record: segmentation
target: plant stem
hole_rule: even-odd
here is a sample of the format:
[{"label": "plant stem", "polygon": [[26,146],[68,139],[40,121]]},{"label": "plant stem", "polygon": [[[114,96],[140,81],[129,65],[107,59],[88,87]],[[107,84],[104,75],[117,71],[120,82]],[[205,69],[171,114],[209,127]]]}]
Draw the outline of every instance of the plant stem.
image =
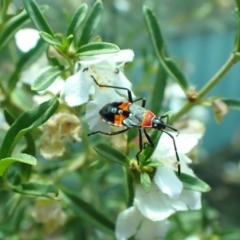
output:
[{"label": "plant stem", "polygon": [[230,69],[238,60],[236,56],[233,54],[231,54],[229,58],[226,62],[221,68],[199,92],[198,94],[198,98],[197,102],[188,102],[175,114],[170,118],[170,122],[173,122],[180,118],[183,115],[190,109],[194,106],[200,101],[201,101],[206,94],[217,84]]}]

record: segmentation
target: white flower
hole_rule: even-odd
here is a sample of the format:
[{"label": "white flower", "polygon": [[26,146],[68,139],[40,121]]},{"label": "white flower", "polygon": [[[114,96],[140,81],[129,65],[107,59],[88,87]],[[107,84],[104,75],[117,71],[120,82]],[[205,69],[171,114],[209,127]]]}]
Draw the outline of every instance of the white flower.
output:
[{"label": "white flower", "polygon": [[[201,208],[201,194],[198,192],[184,189],[182,183],[176,175],[174,171],[177,171],[176,158],[175,152],[172,140],[168,135],[163,133],[156,149],[152,156],[152,159],[160,161],[164,163],[164,167],[157,167],[153,180],[150,192],[146,193],[140,185],[136,185],[134,203],[142,214],[146,217],[154,221],[159,221],[168,217],[172,214],[177,211],[196,210]],[[186,165],[192,161],[186,154],[195,146],[196,146],[203,133],[199,132],[200,133],[183,133],[176,137],[175,138],[181,166],[181,172],[189,175],[194,176],[193,171]]]},{"label": "white flower", "polygon": [[169,226],[169,222],[167,220],[161,221],[152,221],[150,220],[140,213],[138,209],[134,206],[131,207],[121,212],[118,216],[116,223],[116,228],[115,232],[117,240],[123,240],[127,239],[132,236],[134,236],[134,239],[139,240],[150,240],[158,238],[163,238],[168,230]]},{"label": "white flower", "polygon": [[[95,83],[92,77],[93,76],[99,84],[110,86],[124,87],[131,90],[131,84],[122,72],[121,69],[125,63],[133,60],[134,54],[132,50],[122,50],[117,53],[103,54],[94,56],[84,57],[80,60],[80,70],[72,76],[69,77],[66,81],[64,92],[66,103],[70,106],[78,106],[87,103],[86,110],[86,118],[91,130],[97,130],[108,131],[109,127],[106,123],[102,122],[99,116],[99,110],[108,103],[119,101],[127,100],[127,91],[112,88],[100,87]],[[88,101],[91,99],[92,97],[92,101]]]},{"label": "white flower", "polygon": [[15,38],[16,44],[21,51],[23,52],[27,52],[36,46],[37,43],[40,38],[39,33],[37,30],[29,28],[19,30],[15,35]]}]

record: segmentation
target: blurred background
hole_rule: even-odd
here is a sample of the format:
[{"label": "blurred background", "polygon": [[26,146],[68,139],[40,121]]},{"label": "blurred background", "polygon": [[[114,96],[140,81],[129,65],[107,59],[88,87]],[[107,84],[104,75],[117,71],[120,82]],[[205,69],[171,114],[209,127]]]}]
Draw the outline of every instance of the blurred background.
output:
[{"label": "blurred background", "polygon": [[[96,34],[101,35],[104,41],[114,43],[122,49],[133,49],[135,53],[135,61],[128,65],[125,70],[126,75],[133,83],[133,89],[138,96],[151,93],[151,82],[156,76],[158,63],[150,41],[142,12],[142,6],[147,5],[154,10],[159,20],[163,35],[166,41],[169,54],[177,63],[197,91],[201,89],[220,68],[228,58],[233,48],[237,20],[231,13],[235,8],[235,2],[227,0],[206,0],[198,1],[188,0],[176,1],[172,0],[146,1],[140,0],[136,1],[122,0],[103,0],[105,10]],[[221,225],[225,227],[240,227],[240,209],[239,205],[240,197],[240,111],[230,110],[222,124],[217,124],[211,109],[199,107],[192,112],[192,118],[200,119],[205,124],[206,132],[201,144],[198,158],[199,164],[193,166],[197,175],[212,187],[212,191],[202,195],[209,205],[219,211]],[[63,0],[37,0],[37,4],[46,4],[50,6],[50,10],[46,11],[45,15],[55,32],[64,32],[71,17],[78,6],[85,2],[91,7],[95,1],[88,0],[84,1],[76,0],[67,1]],[[240,66],[238,62],[208,96],[223,96],[229,98],[240,98]],[[17,9],[24,4],[18,0],[13,3]],[[183,104],[180,96],[179,103]],[[67,21],[58,21],[63,18]],[[172,106],[174,111],[179,110]],[[169,84],[173,83],[169,78]],[[172,98],[176,97],[173,92]]]}]

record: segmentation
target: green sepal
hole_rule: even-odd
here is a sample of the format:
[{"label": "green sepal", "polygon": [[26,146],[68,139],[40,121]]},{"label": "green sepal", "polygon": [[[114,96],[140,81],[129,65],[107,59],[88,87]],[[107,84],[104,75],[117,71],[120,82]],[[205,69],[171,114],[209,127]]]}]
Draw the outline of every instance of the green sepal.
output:
[{"label": "green sepal", "polygon": [[80,221],[88,222],[89,224],[98,228],[104,232],[111,233],[109,234],[114,234],[115,224],[102,213],[96,209],[90,204],[79,197],[79,194],[68,189],[64,188],[62,188],[62,192],[63,191],[60,195],[61,199],[65,202],[74,215],[78,217]]},{"label": "green sepal", "polygon": [[140,182],[143,189],[146,193],[149,193],[151,189],[151,180],[148,174],[149,173],[143,172],[141,172],[140,175]]},{"label": "green sepal", "polygon": [[193,190],[191,191],[205,192],[209,192],[211,189],[211,187],[206,183],[200,179],[196,177],[191,176],[184,173],[181,173],[178,177],[181,181],[183,184],[184,189]]},{"label": "green sepal", "polygon": [[120,151],[106,144],[100,143],[96,145],[95,144],[94,150],[101,156],[111,161],[116,162],[122,165],[127,165],[130,161],[130,159],[124,154]]},{"label": "green sepal", "polygon": [[151,10],[146,6],[144,6],[143,9],[145,19],[151,40],[157,56],[160,62],[167,72],[174,80],[178,82],[184,91],[185,91],[189,88],[189,84],[187,80],[183,74],[178,68],[171,58],[166,54],[165,43],[161,33],[160,27],[158,23],[157,19],[153,11]]},{"label": "green sepal", "polygon": [[78,29],[80,25],[84,19],[86,15],[88,8],[87,4],[85,3],[83,4],[81,4],[74,14],[68,27],[66,35],[67,39],[70,35],[75,35],[75,34]]},{"label": "green sepal", "polygon": [[80,47],[77,52],[77,55],[84,56],[92,56],[102,54],[115,53],[119,51],[120,51],[119,47],[114,44],[109,43],[105,42],[92,42],[94,43],[89,43]]},{"label": "green sepal", "polygon": [[[19,79],[19,77],[22,71],[27,68],[39,58],[47,48],[47,44],[41,39],[39,39],[37,45],[33,48],[27,52],[22,55],[15,65],[16,66],[14,71],[13,72],[10,76],[8,80],[8,94],[10,94],[12,92],[16,85]],[[28,77],[31,78],[31,76]]]},{"label": "green sepal", "polygon": [[22,153],[15,155],[10,157],[4,158],[0,160],[0,176],[3,176],[4,174],[7,170],[10,165],[16,162],[22,163],[30,165],[36,165],[37,163],[37,162],[36,158],[30,155]]},{"label": "green sepal", "polygon": [[225,103],[226,103],[229,108],[237,110],[240,110],[240,100],[238,99],[233,99],[225,98],[220,99]]},{"label": "green sepal", "polygon": [[41,9],[34,0],[23,0],[23,3],[26,10],[31,20],[37,29],[40,31],[46,32],[53,37],[55,37],[54,36],[53,32],[51,28],[48,24],[46,20],[41,11]]},{"label": "green sepal", "polygon": [[33,182],[30,182],[26,183],[22,183],[15,185],[11,185],[11,189],[15,192],[26,195],[37,196],[41,197],[45,197],[51,199],[59,200],[58,195],[58,189],[54,186],[50,184],[40,183]]},{"label": "green sepal", "polygon": [[85,44],[89,42],[99,23],[103,10],[103,4],[101,0],[97,0],[94,4],[91,11],[89,16],[84,25],[81,36],[78,42],[78,47],[80,47]]},{"label": "green sepal", "polygon": [[46,32],[40,31],[39,34],[43,40],[51,45],[55,45],[61,47],[63,47],[63,45],[54,37]]},{"label": "green sepal", "polygon": [[22,136],[28,131],[41,125],[48,120],[57,109],[59,104],[58,97],[59,96],[54,96],[51,100],[44,102],[36,107],[25,112],[17,118],[15,122],[12,125],[7,132],[2,144],[0,155],[1,158],[5,158],[10,156],[15,146],[21,137]]},{"label": "green sepal", "polygon": [[37,79],[35,79],[33,84],[31,88],[32,90],[37,91],[41,91],[47,89],[55,80],[62,72],[62,70],[60,70],[58,66],[54,66],[56,67],[51,67],[49,68],[37,77]]}]

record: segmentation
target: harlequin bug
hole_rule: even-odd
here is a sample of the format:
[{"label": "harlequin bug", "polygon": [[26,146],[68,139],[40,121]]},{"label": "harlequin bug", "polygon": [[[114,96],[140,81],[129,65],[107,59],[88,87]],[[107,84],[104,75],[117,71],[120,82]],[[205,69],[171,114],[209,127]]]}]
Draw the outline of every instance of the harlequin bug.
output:
[{"label": "harlequin bug", "polygon": [[[114,126],[121,127],[125,127],[125,129],[115,132],[107,132],[99,131],[93,132],[88,134],[88,136],[99,133],[100,134],[108,135],[110,136],[120,134],[125,132],[131,128],[138,128],[139,134],[139,146],[140,150],[136,155],[137,160],[139,163],[139,155],[145,147],[146,144],[147,144],[154,148],[154,144],[151,138],[146,131],[146,129],[153,128],[161,131],[165,133],[172,138],[177,159],[178,163],[178,175],[180,175],[180,162],[174,137],[168,132],[164,129],[168,128],[174,131],[178,132],[178,130],[164,123],[163,119],[169,120],[169,115],[163,115],[159,117],[155,117],[157,116],[149,110],[145,109],[146,102],[145,98],[140,98],[133,100],[131,92],[128,88],[106,85],[98,84],[95,78],[91,75],[95,83],[100,87],[113,88],[115,89],[126,90],[128,94],[128,102],[113,102],[105,105],[99,112],[100,116],[104,122]],[[143,147],[142,134],[142,130],[145,135],[148,142],[145,143]],[[136,105],[132,103],[142,100],[141,106]]]}]

